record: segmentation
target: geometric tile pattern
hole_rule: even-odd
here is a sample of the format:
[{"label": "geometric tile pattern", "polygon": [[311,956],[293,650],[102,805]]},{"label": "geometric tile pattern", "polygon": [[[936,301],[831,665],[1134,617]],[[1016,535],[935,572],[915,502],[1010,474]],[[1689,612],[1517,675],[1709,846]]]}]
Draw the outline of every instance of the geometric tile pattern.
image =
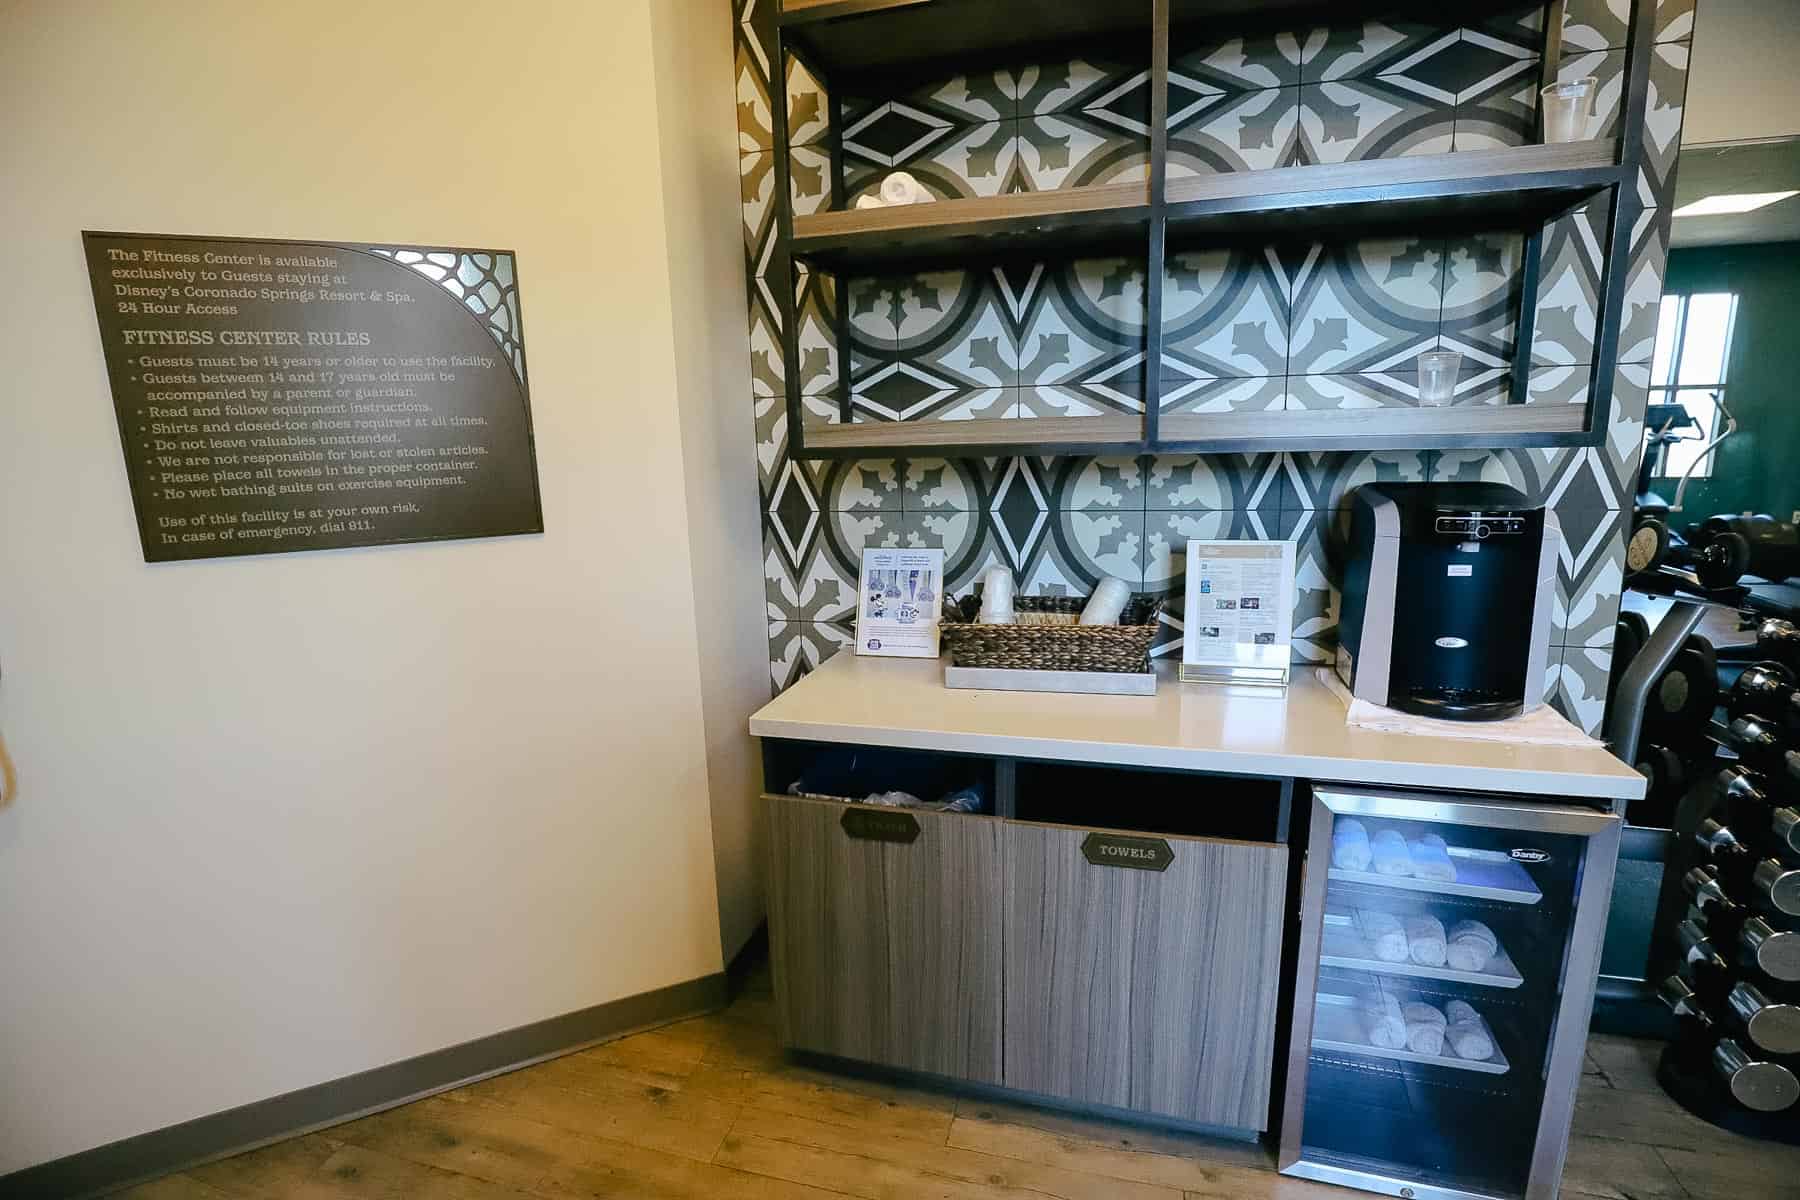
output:
[{"label": "geometric tile pattern", "polygon": [[[1145,291],[1141,259],[1078,259],[904,274],[847,280],[853,421],[910,421],[1142,412]],[[813,391],[814,367],[835,369],[839,354],[829,320],[820,319],[803,326],[802,349],[817,351],[812,362],[803,361],[804,387]],[[825,392],[835,383],[830,373],[819,377]],[[819,339],[816,348],[804,336],[810,331]]]},{"label": "geometric tile pattern", "polygon": [[[1606,445],[1592,449],[1247,454],[798,462],[789,459],[779,309],[774,292],[769,40],[776,0],[734,0],[735,56],[754,413],[772,685],[779,690],[849,644],[856,566],[865,545],[944,546],[951,594],[964,594],[989,564],[1007,564],[1025,594],[1085,593],[1109,573],[1169,600],[1154,653],[1179,655],[1183,550],[1189,538],[1286,538],[1297,545],[1296,658],[1326,662],[1335,647],[1334,547],[1348,490],[1375,479],[1484,479],[1507,482],[1550,505],[1564,530],[1548,681],[1553,703],[1589,730],[1600,722],[1622,575],[1623,545],[1668,243],[1668,208],[1693,20],[1693,0],[1661,0],[1647,129],[1646,213],[1632,233],[1614,425]],[[1237,246],[1172,254],[1166,267],[1162,393],[1167,412],[1416,404],[1412,359],[1421,348],[1451,345],[1466,356],[1458,402],[1495,402],[1510,384],[1519,239],[1393,239],[1352,244]],[[1143,404],[1143,263],[1095,259],[857,280],[802,281],[798,315],[807,422],[839,419],[830,393],[843,356],[857,420],[926,420],[1136,410]],[[1518,144],[1534,137],[1541,10],[1533,7],[1448,29],[1375,22],[1173,45],[1169,102],[1170,174],[1250,170],[1295,163]],[[890,169],[904,166],[937,196],[987,195],[1143,177],[1150,103],[1143,64],[1077,60],[950,76],[889,95],[839,97],[849,200]],[[1574,212],[1547,229],[1528,383],[1532,403],[1580,403],[1585,397],[1606,212]],[[784,72],[795,204],[804,212],[830,205],[831,107],[809,74],[792,63]],[[1602,78],[1601,125],[1613,122],[1628,0],[1567,0],[1562,69]],[[835,345],[832,316],[844,304],[852,345]]]},{"label": "geometric tile pattern", "polygon": [[1520,239],[1515,236],[1384,239],[1325,244],[1275,245],[1173,254],[1167,262],[1164,301],[1163,411],[1210,411],[1338,408],[1418,404],[1416,356],[1423,350],[1454,347],[1465,356],[1456,403],[1496,402],[1510,383],[1517,310]]}]

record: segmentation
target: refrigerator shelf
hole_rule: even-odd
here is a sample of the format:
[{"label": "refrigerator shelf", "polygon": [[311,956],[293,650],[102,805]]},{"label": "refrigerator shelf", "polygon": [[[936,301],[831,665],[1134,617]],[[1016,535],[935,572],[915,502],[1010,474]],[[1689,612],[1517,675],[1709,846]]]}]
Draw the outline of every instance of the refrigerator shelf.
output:
[{"label": "refrigerator shelf", "polygon": [[1356,998],[1321,992],[1316,999],[1311,1045],[1312,1049],[1352,1053],[1395,1061],[1415,1063],[1495,1075],[1507,1074],[1511,1066],[1499,1046],[1496,1038],[1493,1056],[1486,1060],[1470,1060],[1448,1055],[1423,1055],[1404,1049],[1392,1049],[1374,1046],[1368,1043],[1359,1019]]},{"label": "refrigerator shelf", "polygon": [[1368,972],[1372,974],[1454,982],[1494,988],[1513,989],[1522,986],[1523,977],[1504,948],[1500,947],[1483,972],[1468,972],[1445,967],[1424,966],[1407,961],[1395,962],[1378,959],[1368,953],[1366,942],[1357,931],[1352,917],[1347,914],[1327,912],[1324,918],[1320,965]]},{"label": "refrigerator shelf", "polygon": [[1329,879],[1366,885],[1448,896],[1462,896],[1535,906],[1542,898],[1542,893],[1525,870],[1503,852],[1451,846],[1447,849],[1458,876],[1454,882],[1418,879],[1413,877],[1381,874],[1371,871],[1351,871],[1331,866],[1328,872]]}]

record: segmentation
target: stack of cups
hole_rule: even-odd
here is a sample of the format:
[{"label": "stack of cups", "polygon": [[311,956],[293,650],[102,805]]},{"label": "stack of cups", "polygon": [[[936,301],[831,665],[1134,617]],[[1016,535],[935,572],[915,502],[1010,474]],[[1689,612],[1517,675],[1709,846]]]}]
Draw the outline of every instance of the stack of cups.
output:
[{"label": "stack of cups", "polygon": [[1131,593],[1130,586],[1122,580],[1110,576],[1102,580],[1080,615],[1079,625],[1108,625],[1117,624]]},{"label": "stack of cups", "polygon": [[981,607],[978,620],[981,624],[1013,624],[1016,620],[1014,610],[1014,581],[1009,569],[1002,565],[994,565],[983,575]]}]

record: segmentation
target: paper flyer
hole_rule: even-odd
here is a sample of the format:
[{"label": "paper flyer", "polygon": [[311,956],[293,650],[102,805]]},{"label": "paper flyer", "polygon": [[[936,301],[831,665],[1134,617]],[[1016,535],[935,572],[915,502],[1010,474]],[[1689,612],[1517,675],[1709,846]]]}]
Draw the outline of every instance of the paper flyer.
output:
[{"label": "paper flyer", "polygon": [[1183,678],[1273,678],[1272,672],[1286,679],[1291,647],[1294,548],[1291,543],[1274,541],[1188,542],[1182,670]]},{"label": "paper flyer", "polygon": [[943,549],[864,549],[856,621],[856,653],[869,655],[934,658],[940,656],[939,627],[942,605]]}]

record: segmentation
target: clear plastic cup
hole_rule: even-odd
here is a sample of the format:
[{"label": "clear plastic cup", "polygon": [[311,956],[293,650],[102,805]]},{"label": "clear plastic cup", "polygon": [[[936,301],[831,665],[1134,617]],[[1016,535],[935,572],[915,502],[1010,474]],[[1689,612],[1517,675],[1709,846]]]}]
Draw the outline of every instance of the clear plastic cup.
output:
[{"label": "clear plastic cup", "polygon": [[1547,85],[1541,90],[1544,139],[1545,143],[1562,143],[1586,140],[1591,136],[1591,126],[1597,99],[1597,80],[1593,76]]},{"label": "clear plastic cup", "polygon": [[1440,406],[1449,404],[1452,400],[1462,357],[1461,352],[1453,351],[1435,350],[1421,353],[1418,358],[1419,392],[1421,405]]}]

